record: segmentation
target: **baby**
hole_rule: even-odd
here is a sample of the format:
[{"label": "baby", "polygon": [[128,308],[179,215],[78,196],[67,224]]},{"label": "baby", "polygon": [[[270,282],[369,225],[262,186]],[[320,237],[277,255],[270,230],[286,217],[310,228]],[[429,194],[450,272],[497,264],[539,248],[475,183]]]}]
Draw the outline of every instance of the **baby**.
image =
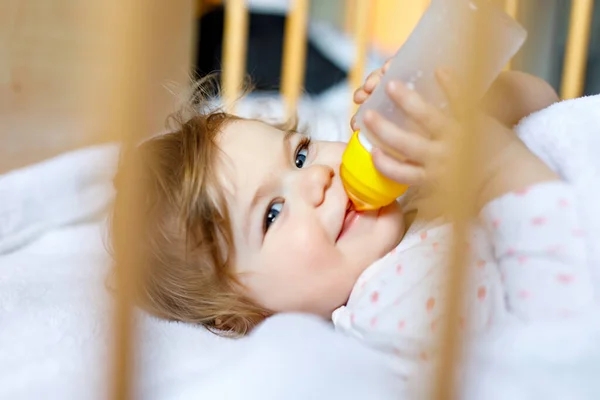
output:
[{"label": "baby", "polygon": [[[134,292],[137,302],[149,312],[163,318],[200,324],[215,332],[244,335],[272,313],[305,312],[332,319],[339,329],[398,352],[398,339],[414,338],[425,326],[430,332],[441,317],[441,293],[451,228],[440,219],[423,219],[417,211],[396,202],[376,211],[357,213],[352,209],[338,173],[345,143],[312,141],[292,124],[278,126],[213,110],[176,120],[178,127],[173,132],[147,140],[123,158],[123,167],[134,169],[142,186],[144,201],[131,208],[126,201],[131,175],[117,175],[113,235],[130,235],[130,227],[121,223],[120,216],[136,213],[144,226],[133,243],[144,264]],[[477,158],[481,168],[477,182],[481,221],[475,225],[470,243],[474,272],[472,294],[467,294],[470,313],[459,323],[485,327],[510,312],[523,320],[540,315],[567,313],[588,301],[591,292],[586,283],[582,244],[577,236],[577,220],[569,187],[518,140],[509,127],[522,117],[555,101],[555,96],[545,83],[523,74],[503,74],[488,93],[483,106],[492,117],[481,115],[480,133],[484,138]],[[420,127],[420,133],[405,132],[376,113],[366,113],[365,124],[391,151],[374,150],[373,160],[380,171],[395,180],[424,189],[436,181],[449,151],[439,137],[460,130],[458,122],[429,105],[397,81],[386,88],[392,101]],[[355,102],[362,103],[374,88],[386,67],[372,75],[355,95]],[[460,94],[449,73],[440,73],[438,79],[451,100]],[[115,247],[116,259],[125,250]]]},{"label": "baby", "polygon": [[[593,296],[577,204],[570,187],[527,149],[510,130],[493,119],[484,117],[487,121],[478,126],[483,136],[476,159],[481,172],[477,174],[479,219],[472,224],[467,241],[470,279],[464,293],[464,314],[455,322],[465,333],[480,332],[502,324],[548,318],[565,318],[591,304]],[[444,316],[443,307],[452,239],[452,227],[441,218],[417,218],[407,230],[398,246],[369,266],[358,279],[346,304],[335,310],[332,319],[337,329],[398,355],[403,361],[428,358],[434,343],[434,334]],[[456,122],[448,119],[422,101],[418,95],[395,83],[388,90],[389,97],[421,127],[421,135],[403,132],[375,114],[365,114],[366,125],[384,144],[388,154],[377,151],[373,153],[374,162],[380,171],[399,182],[409,182],[420,188],[435,181],[447,150],[434,139],[451,133]],[[544,107],[544,99],[551,101],[556,98],[544,83],[524,74],[512,73],[501,77],[486,98],[488,108],[510,127],[527,113]],[[498,100],[518,84],[526,93],[516,108],[502,107]],[[384,70],[376,72],[354,96],[357,103],[363,103],[379,80]],[[458,91],[448,74],[440,74],[439,79],[449,98],[457,100]],[[405,217],[420,207],[403,198],[400,202]],[[411,159],[412,164],[396,161],[394,152]],[[535,98],[529,99],[527,93],[535,93]],[[411,367],[405,361],[403,367]]]}]

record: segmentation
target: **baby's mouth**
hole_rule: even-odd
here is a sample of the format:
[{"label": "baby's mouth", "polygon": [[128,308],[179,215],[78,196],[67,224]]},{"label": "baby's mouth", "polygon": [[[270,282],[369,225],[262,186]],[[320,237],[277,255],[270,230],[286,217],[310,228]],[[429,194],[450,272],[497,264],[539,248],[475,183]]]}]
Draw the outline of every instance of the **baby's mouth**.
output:
[{"label": "baby's mouth", "polygon": [[336,240],[337,241],[350,229],[361,213],[355,210],[353,204],[349,201],[347,205],[341,229]]}]

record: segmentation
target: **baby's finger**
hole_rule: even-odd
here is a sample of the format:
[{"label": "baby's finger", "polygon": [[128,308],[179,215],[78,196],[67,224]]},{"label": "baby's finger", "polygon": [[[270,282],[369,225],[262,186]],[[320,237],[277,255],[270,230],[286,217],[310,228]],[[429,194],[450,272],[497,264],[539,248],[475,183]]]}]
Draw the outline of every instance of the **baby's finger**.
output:
[{"label": "baby's finger", "polygon": [[448,124],[449,120],[442,112],[432,105],[425,102],[417,92],[409,89],[403,84],[397,81],[391,81],[386,86],[386,91],[389,97],[412,119],[434,137],[439,137],[443,132],[445,128]]},{"label": "baby's finger", "polygon": [[383,73],[382,69],[381,68],[376,70],[369,74],[363,86],[363,88],[367,93],[371,94],[373,91],[377,86],[381,80]]},{"label": "baby's finger", "polygon": [[387,154],[382,149],[375,148],[372,152],[372,156],[373,162],[378,171],[390,179],[396,182],[409,185],[422,185],[425,181],[425,170],[420,166],[399,161],[393,157]]},{"label": "baby's finger", "polygon": [[351,119],[350,125],[352,130],[355,131],[359,129],[357,124],[356,117],[356,113]]},{"label": "baby's finger", "polygon": [[369,96],[370,94],[366,92],[363,88],[364,87],[361,87],[355,91],[353,96],[353,100],[355,104],[359,105],[363,103]]},{"label": "baby's finger", "polygon": [[381,69],[383,75],[384,74],[385,74],[389,68],[391,64],[392,58],[389,58],[384,64]]},{"label": "baby's finger", "polygon": [[374,140],[380,148],[385,148],[387,152],[401,160],[407,158],[418,163],[422,163],[427,160],[428,150],[432,144],[430,140],[420,135],[402,130],[394,123],[386,119],[376,112],[372,110],[367,110],[364,116],[364,122],[369,131],[375,136]]}]

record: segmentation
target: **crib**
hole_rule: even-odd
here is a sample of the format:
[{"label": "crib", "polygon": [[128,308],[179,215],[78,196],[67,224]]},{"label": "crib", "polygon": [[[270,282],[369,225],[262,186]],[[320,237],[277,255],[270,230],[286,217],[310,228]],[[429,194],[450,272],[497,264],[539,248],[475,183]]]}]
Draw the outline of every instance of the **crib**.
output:
[{"label": "crib", "polygon": [[[185,84],[191,59],[194,18],[206,8],[218,5],[221,1],[183,0],[166,2],[146,0],[87,2],[60,0],[45,2],[9,0],[0,9],[2,31],[0,39],[0,91],[8,93],[2,100],[0,114],[8,124],[2,138],[10,145],[0,151],[0,172],[8,171],[68,150],[100,142],[120,139],[130,145],[140,139],[134,132],[156,130],[172,107],[170,97],[148,83],[158,81]],[[112,399],[130,399],[133,385],[132,358],[135,327],[132,317],[132,302],[127,288],[135,279],[136,259],[130,254],[126,261],[132,268],[118,271],[117,281],[120,287],[114,319],[115,335],[112,365],[107,366],[111,376]],[[288,114],[293,114],[302,95],[309,5],[309,0],[291,0],[285,30],[281,91]],[[222,80],[223,98],[230,104],[240,95],[244,74],[249,9],[245,0],[224,1],[225,17]],[[594,0],[572,0],[568,38],[560,94],[564,100],[579,97],[583,93]],[[349,86],[359,88],[365,76],[365,64],[373,23],[373,2],[366,0],[347,0],[344,11],[355,43],[355,61],[349,75]],[[456,365],[463,344],[454,325],[440,328],[441,355],[434,384],[434,399],[449,399]],[[466,272],[463,266],[465,260],[464,249],[457,244],[453,250],[452,271],[448,286],[448,321],[459,315],[460,295]],[[466,234],[470,200],[457,195],[448,204],[448,211],[454,220],[459,237]],[[429,0],[397,0],[396,6],[411,10],[398,16],[397,26],[413,27],[428,4]],[[39,45],[28,40],[36,35],[45,34],[54,39],[70,35],[77,37],[57,52],[40,52],[41,45],[33,50],[27,46]],[[450,169],[448,181],[467,182],[471,167],[466,160]],[[58,101],[54,100],[63,90],[64,84],[75,75],[84,84]],[[518,0],[504,0],[504,6],[508,14],[518,19]],[[34,134],[50,123],[56,125],[54,140]],[[83,129],[84,135],[59,134],[64,127],[74,122]],[[466,143],[456,159],[468,160],[473,144]],[[15,25],[27,21],[25,28]],[[12,47],[10,39],[18,39]],[[67,14],[78,18],[68,20]],[[141,117],[150,114],[152,118]]]}]

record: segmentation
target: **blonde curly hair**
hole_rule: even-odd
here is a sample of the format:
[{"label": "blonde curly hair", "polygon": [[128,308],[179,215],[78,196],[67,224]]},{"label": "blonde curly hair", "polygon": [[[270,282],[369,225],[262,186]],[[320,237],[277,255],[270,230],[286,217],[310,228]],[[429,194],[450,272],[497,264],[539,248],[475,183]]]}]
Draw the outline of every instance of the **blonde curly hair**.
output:
[{"label": "blonde curly hair", "polygon": [[[161,318],[203,325],[214,333],[238,336],[244,335],[272,313],[259,305],[243,294],[243,287],[236,277],[231,264],[233,245],[230,218],[217,172],[220,155],[217,138],[227,124],[244,119],[219,109],[209,109],[206,95],[212,81],[205,79],[195,85],[195,94],[182,110],[169,118],[170,132],[151,138],[123,154],[115,182],[117,191],[112,216],[112,253],[117,262],[125,251],[134,251],[141,261],[141,268],[134,286],[136,303],[150,313]],[[127,200],[134,178],[142,192],[137,204]],[[135,230],[125,221],[135,212],[142,226]],[[295,128],[296,119],[276,126],[281,129]],[[128,238],[129,247],[124,250],[121,238]],[[115,268],[127,268],[116,263]]]}]

